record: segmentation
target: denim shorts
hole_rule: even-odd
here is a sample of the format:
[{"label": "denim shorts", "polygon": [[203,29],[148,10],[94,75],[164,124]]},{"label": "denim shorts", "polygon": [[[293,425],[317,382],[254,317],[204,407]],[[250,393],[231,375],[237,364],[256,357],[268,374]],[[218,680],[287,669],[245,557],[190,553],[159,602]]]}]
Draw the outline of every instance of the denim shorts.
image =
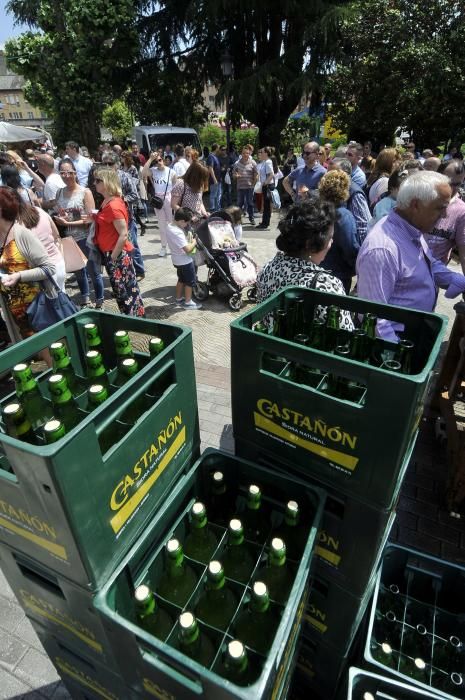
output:
[{"label": "denim shorts", "polygon": [[175,265],[177,272],[178,281],[190,287],[194,287],[196,283],[196,278],[195,269],[193,261],[192,261],[184,265],[178,266]]}]

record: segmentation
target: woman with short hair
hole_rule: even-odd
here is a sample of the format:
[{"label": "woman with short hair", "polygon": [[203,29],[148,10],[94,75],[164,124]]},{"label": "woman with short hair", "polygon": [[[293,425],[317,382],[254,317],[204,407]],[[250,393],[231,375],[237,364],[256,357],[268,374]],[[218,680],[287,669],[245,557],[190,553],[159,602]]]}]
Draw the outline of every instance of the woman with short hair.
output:
[{"label": "woman with short hair", "polygon": [[146,315],[138,284],[131,254],[133,246],[128,239],[128,224],[129,216],[127,206],[123,199],[120,181],[116,171],[109,168],[101,168],[96,171],[94,181],[97,192],[103,196],[103,201],[100,209],[95,218],[96,229],[94,239],[94,243],[102,255],[104,265],[108,274],[114,295],[121,313],[128,315],[142,317]]},{"label": "woman with short hair", "polygon": [[[257,277],[257,299],[260,303],[277,291],[289,285],[294,285],[344,295],[345,291],[340,280],[330,272],[323,269],[321,264],[331,246],[336,215],[333,205],[313,196],[309,199],[292,205],[278,224],[280,234],[275,241],[279,251],[270,261],[263,266]],[[343,311],[341,315],[341,327],[350,330],[354,327],[349,312]],[[316,307],[316,317],[324,320],[326,316],[326,307]]]}]

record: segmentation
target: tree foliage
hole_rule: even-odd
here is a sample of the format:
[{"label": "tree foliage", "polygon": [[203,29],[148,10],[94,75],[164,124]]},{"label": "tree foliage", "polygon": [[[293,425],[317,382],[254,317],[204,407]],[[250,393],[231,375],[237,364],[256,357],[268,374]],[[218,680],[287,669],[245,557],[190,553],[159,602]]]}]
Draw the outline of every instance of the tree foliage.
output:
[{"label": "tree foliage", "polygon": [[[169,76],[174,64],[180,69],[194,100],[207,79],[220,87],[220,98],[230,94],[232,121],[240,112],[247,120],[259,126],[261,143],[278,144],[281,131],[303,94],[307,93],[321,82],[330,65],[328,59],[333,49],[322,26],[328,27],[337,14],[337,9],[348,4],[348,0],[311,0],[305,3],[295,0],[196,0],[146,0],[140,25],[140,31],[143,44],[143,67],[159,81],[165,74]],[[166,80],[166,90],[154,89],[154,98],[182,107],[186,95],[179,93],[179,82]],[[225,79],[221,70],[221,58],[226,50],[231,54],[234,68],[233,79]]]},{"label": "tree foliage", "polygon": [[125,102],[121,99],[117,99],[109,105],[104,108],[102,115],[102,125],[111,132],[113,139],[122,142],[128,135],[129,137],[133,124],[133,118],[131,113]]},{"label": "tree foliage", "polygon": [[127,87],[120,80],[121,71],[135,56],[137,49],[137,36],[134,31],[134,3],[128,0],[65,0],[10,0],[6,8],[14,14],[17,21],[27,25],[31,30],[6,43],[5,50],[9,67],[27,79],[26,96],[31,103],[42,108],[54,119],[54,133],[58,143],[73,138],[93,149],[98,144],[103,107]]},{"label": "tree foliage", "polygon": [[402,127],[410,132],[416,144],[421,147],[434,146],[449,139],[461,141],[465,139],[464,125],[460,107],[465,87],[465,53],[462,48],[465,28],[465,5],[459,0],[356,0],[353,13],[343,23],[341,29],[341,50],[337,60],[336,69],[328,82],[326,96],[331,103],[336,127],[348,130],[350,137],[360,140],[377,137],[381,143],[391,144],[397,127]]}]

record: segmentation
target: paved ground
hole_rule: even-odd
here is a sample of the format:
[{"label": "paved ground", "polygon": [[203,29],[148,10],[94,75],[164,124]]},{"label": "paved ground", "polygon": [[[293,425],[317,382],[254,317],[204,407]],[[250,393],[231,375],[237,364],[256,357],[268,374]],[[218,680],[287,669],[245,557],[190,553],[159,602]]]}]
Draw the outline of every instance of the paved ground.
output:
[{"label": "paved ground", "polygon": [[[178,309],[174,303],[175,273],[169,258],[158,258],[159,240],[154,222],[140,241],[146,264],[146,277],[141,286],[148,314],[152,317],[190,325],[193,330],[202,444],[203,448],[211,446],[233,451],[230,400],[230,367],[229,322],[237,316],[223,301],[210,298],[199,312]],[[465,529],[459,521],[451,519],[441,508],[441,496],[445,475],[443,450],[434,439],[432,421],[426,418],[422,424],[420,438],[402,492],[393,537],[406,544],[457,561],[465,561]],[[51,664],[44,653],[40,643],[8,585],[0,572],[0,699],[15,698],[60,700],[69,697]],[[277,217],[273,214],[272,229],[268,232],[259,232],[244,225],[244,239],[249,243],[249,250],[259,264],[274,255]],[[440,298],[439,310],[453,318],[452,304]],[[106,305],[110,309],[115,306],[111,300]],[[199,278],[204,278],[205,272],[201,268]]]}]

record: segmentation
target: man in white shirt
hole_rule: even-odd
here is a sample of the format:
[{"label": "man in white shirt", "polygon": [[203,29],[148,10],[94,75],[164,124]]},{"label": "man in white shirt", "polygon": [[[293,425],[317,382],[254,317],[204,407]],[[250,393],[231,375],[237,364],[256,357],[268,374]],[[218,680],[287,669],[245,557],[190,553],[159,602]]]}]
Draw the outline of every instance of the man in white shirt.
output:
[{"label": "man in white shirt", "polygon": [[42,204],[42,208],[49,209],[52,207],[58,191],[66,186],[61,177],[55,170],[55,164],[54,159],[51,155],[45,154],[41,154],[37,156],[38,168],[39,173],[46,178],[44,186]]},{"label": "man in white shirt", "polygon": [[92,161],[89,159],[79,154],[79,145],[73,141],[69,141],[65,143],[65,150],[66,154],[72,161],[76,170],[78,183],[84,187],[88,187],[88,181],[89,173],[93,165]]},{"label": "man in white shirt", "polygon": [[176,144],[174,151],[175,157],[175,161],[172,167],[177,177],[182,177],[187,170],[190,164],[185,158],[185,147],[181,144]]}]

